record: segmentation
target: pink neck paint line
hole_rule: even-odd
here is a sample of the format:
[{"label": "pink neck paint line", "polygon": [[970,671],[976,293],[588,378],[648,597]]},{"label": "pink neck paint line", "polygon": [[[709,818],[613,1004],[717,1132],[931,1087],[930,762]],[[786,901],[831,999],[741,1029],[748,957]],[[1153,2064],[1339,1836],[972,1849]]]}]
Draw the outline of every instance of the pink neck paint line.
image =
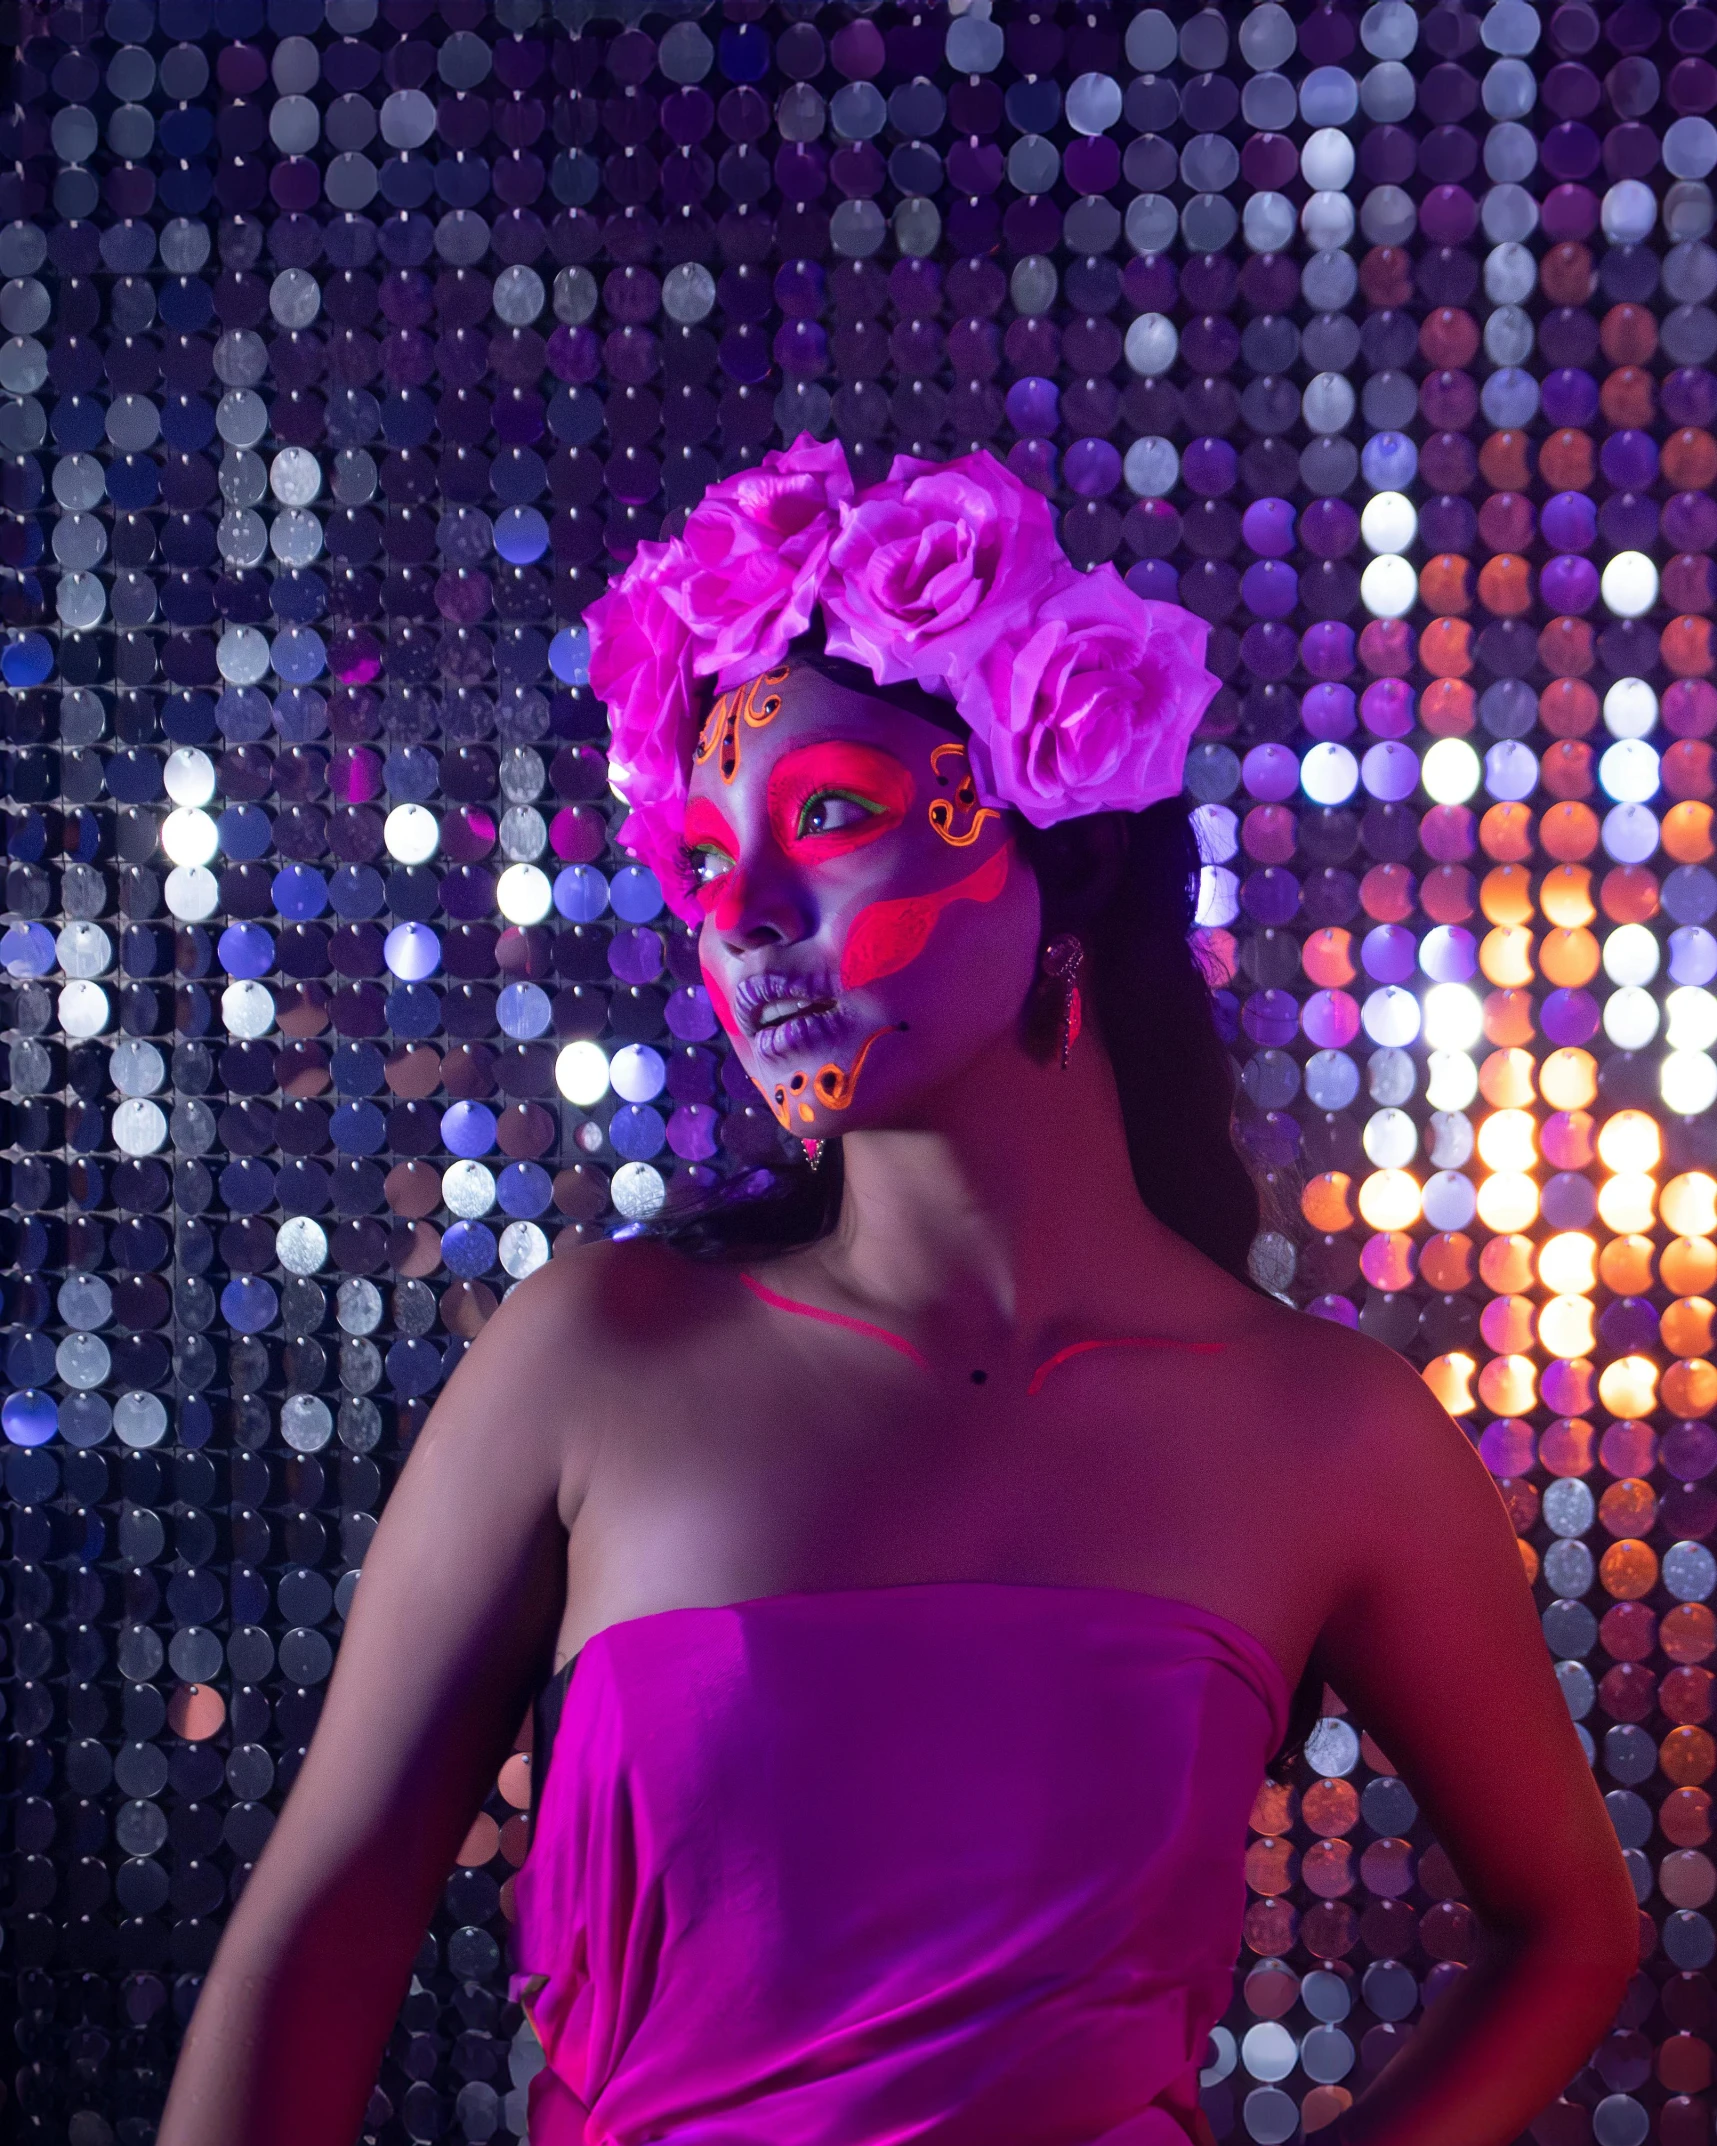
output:
[{"label": "pink neck paint line", "polygon": [[875,1339],[905,1356],[921,1369],[928,1371],[930,1367],[927,1360],[915,1346],[903,1338],[869,1322],[790,1299],[772,1290],[748,1274],[741,1274],[740,1279],[761,1301],[775,1308],[800,1315]]},{"label": "pink neck paint line", "polygon": [[[785,1297],[746,1273],[739,1276],[744,1285],[765,1304],[880,1341],[928,1372],[930,1365],[922,1353],[908,1340],[872,1323]],[[1094,1350],[1109,1348],[1145,1348],[1182,1349],[1205,1355],[1220,1353],[1226,1345],[1147,1336],[1084,1340],[1064,1347],[1036,1369],[1026,1389],[1028,1398],[1037,1394],[1052,1371],[1072,1358]]]},{"label": "pink neck paint line", "polygon": [[1198,1354],[1219,1354],[1226,1345],[1219,1343],[1198,1343],[1160,1337],[1119,1337],[1114,1339],[1089,1339],[1071,1344],[1058,1351],[1036,1369],[1027,1387],[1027,1397],[1033,1397],[1038,1393],[1052,1371],[1069,1360],[1090,1351],[1109,1348],[1142,1348],[1183,1349]]}]

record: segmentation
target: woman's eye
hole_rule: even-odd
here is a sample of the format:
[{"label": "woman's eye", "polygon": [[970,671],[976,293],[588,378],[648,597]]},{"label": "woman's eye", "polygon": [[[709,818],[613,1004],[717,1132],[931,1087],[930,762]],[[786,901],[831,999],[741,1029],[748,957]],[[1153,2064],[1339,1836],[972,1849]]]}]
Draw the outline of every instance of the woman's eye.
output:
[{"label": "woman's eye", "polygon": [[819,794],[808,800],[801,814],[800,833],[814,835],[830,834],[857,825],[874,815],[874,808],[855,798],[840,793],[828,792]]},{"label": "woman's eye", "polygon": [[693,880],[700,885],[708,885],[733,870],[733,860],[721,851],[711,848],[700,848],[692,851]]}]

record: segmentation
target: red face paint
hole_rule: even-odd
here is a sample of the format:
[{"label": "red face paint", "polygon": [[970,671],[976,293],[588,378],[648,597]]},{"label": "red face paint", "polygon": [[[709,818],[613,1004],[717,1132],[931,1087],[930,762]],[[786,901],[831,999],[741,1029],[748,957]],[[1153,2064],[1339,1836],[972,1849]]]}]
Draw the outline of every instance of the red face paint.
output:
[{"label": "red face paint", "polygon": [[730,1037],[737,1038],[740,1032],[729,1001],[707,965],[700,964],[703,982],[719,1024]]},{"label": "red face paint", "polygon": [[877,902],[860,911],[850,932],[841,958],[840,981],[843,990],[859,988],[906,967],[923,949],[942,910],[955,900],[991,901],[1001,893],[1008,877],[1011,843],[1005,843],[984,863],[947,887],[928,894]]},{"label": "red face paint", "polygon": [[[783,754],[770,771],[767,790],[769,818],[774,838],[785,855],[809,864],[843,856],[901,825],[916,790],[910,771],[892,753],[854,741],[832,740],[807,745]],[[857,817],[849,810],[846,824],[820,832],[805,824],[825,796],[846,800],[862,809]]]}]

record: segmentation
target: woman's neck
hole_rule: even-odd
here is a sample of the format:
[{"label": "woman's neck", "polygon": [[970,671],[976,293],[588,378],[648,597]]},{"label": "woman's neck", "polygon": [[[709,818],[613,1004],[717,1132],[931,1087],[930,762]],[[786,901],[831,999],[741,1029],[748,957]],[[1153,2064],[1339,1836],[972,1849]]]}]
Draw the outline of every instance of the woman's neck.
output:
[{"label": "woman's neck", "polygon": [[1137,1302],[1138,1292],[1207,1263],[1144,1207],[1133,1176],[1113,1072],[1095,1037],[1087,1039],[1062,1070],[1057,1058],[1042,1066],[1010,1039],[994,1044],[955,1084],[927,1099],[914,1126],[853,1133],[843,1139],[844,1193],[837,1229],[814,1249],[830,1273],[857,1296],[910,1314],[948,1317],[979,1331],[1039,1330],[1087,1306]]}]

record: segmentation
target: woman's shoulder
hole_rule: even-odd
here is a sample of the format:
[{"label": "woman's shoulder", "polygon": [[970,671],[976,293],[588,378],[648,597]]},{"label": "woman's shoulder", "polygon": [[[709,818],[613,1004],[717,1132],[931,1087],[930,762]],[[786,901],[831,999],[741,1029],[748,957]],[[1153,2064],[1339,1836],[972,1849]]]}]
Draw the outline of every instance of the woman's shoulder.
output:
[{"label": "woman's shoulder", "polygon": [[739,1283],[732,1263],[692,1258],[661,1238],[643,1235],[625,1240],[598,1239],[554,1257],[510,1292],[479,1338],[491,1357],[518,1350],[571,1352],[586,1369],[611,1363],[636,1373],[652,1356],[693,1339],[712,1320],[732,1312]]},{"label": "woman's shoulder", "polygon": [[577,1502],[598,1453],[664,1409],[684,1404],[688,1371],[706,1364],[718,1330],[744,1292],[730,1270],[690,1258],[661,1241],[643,1237],[619,1242],[596,1241],[555,1257],[510,1290],[466,1352],[445,1389],[436,1415],[477,1424],[488,1440],[498,1435],[549,1454],[560,1481],[563,1510]]},{"label": "woman's shoulder", "polygon": [[1271,1420],[1302,1428],[1315,1450],[1329,1456],[1344,1449],[1351,1455],[1369,1438],[1462,1435],[1412,1364],[1393,1348],[1343,1324],[1307,1314],[1274,1297],[1258,1297],[1249,1315],[1244,1350],[1246,1373],[1272,1394]]}]

